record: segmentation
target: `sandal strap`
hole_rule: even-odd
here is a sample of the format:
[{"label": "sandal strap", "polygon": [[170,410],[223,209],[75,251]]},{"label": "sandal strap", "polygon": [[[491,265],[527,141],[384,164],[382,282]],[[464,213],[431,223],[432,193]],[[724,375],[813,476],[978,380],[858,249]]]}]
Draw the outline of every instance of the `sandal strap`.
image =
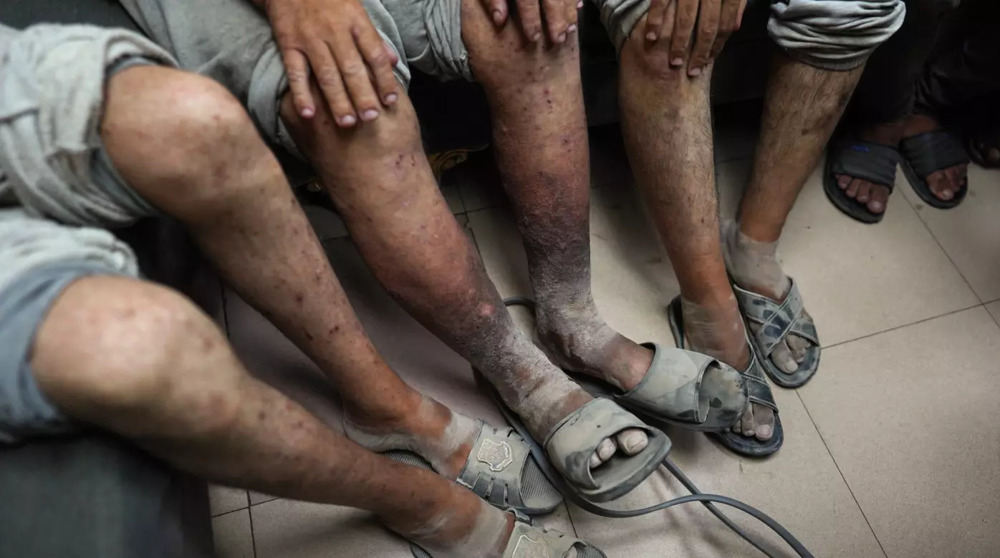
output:
[{"label": "sandal strap", "polygon": [[466,463],[456,482],[470,489],[477,495],[501,509],[520,508],[525,506],[521,493],[521,479],[527,460],[530,456],[530,447],[511,427],[497,428],[480,421],[480,430]]},{"label": "sandal strap", "polygon": [[779,303],[767,297],[746,290],[733,283],[733,288],[740,307],[746,319],[760,326],[759,331],[753,335],[764,357],[769,358],[775,347],[785,339],[790,332],[805,338],[814,344],[819,345],[818,338],[813,321],[803,314],[804,305],[801,295],[794,280],[790,280],[790,288],[783,301]]},{"label": "sandal strap", "polygon": [[900,153],[909,163],[914,172],[921,178],[925,178],[932,173],[943,169],[962,164],[966,164],[970,161],[969,157],[960,140],[952,134],[944,130],[933,130],[903,139],[900,143]]},{"label": "sandal strap", "polygon": [[884,145],[870,142],[857,141],[842,143],[834,147],[831,154],[834,158],[830,167],[831,172],[835,174],[844,174],[888,187],[891,193],[894,186],[897,164],[899,155],[895,148]]},{"label": "sandal strap", "polygon": [[745,370],[741,372],[747,381],[748,395],[749,402],[768,406],[778,414],[778,409],[771,389],[759,360],[759,358],[751,343],[751,357],[750,362]]},{"label": "sandal strap", "polygon": [[501,558],[531,558],[540,557],[563,558],[572,549],[576,547],[589,548],[587,544],[580,540],[555,530],[549,530],[520,522],[516,522],[504,552]]},{"label": "sandal strap", "polygon": [[643,343],[642,346],[654,350],[654,356],[647,372],[639,384],[633,389],[617,397],[653,414],[664,414],[701,423],[707,419],[708,408],[703,409],[700,400],[701,383],[706,370],[712,365],[718,365],[718,361],[707,355],[670,347],[665,347],[655,343]]}]

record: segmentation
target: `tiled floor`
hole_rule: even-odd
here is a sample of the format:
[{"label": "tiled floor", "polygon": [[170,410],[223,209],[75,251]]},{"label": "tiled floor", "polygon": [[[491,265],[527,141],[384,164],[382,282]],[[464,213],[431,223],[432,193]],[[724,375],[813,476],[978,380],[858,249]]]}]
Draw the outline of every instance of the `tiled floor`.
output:
[{"label": "tiled floor", "polygon": [[[841,215],[825,200],[817,172],[810,178],[787,225],[782,248],[783,264],[798,282],[825,344],[821,371],[811,383],[797,391],[775,389],[786,433],[785,448],[768,460],[740,459],[698,434],[673,430],[674,458],[704,491],[734,496],[762,509],[794,532],[816,556],[913,558],[1000,556],[1000,431],[994,419],[1000,396],[1000,173],[972,168],[969,200],[948,213],[923,206],[901,176],[886,219],[876,227],[858,224]],[[615,130],[605,129],[593,139],[592,241],[595,299],[609,322],[634,339],[672,343],[664,308],[678,290],[669,262],[642,214]],[[377,525],[367,514],[347,509],[289,501],[227,488],[213,488],[212,505],[217,547],[222,557],[301,558],[343,556],[408,557],[407,544]],[[367,329],[389,362],[409,381],[458,410],[499,421],[496,410],[474,386],[468,366],[410,318],[378,287],[332,214],[310,210],[331,259]],[[688,507],[632,520],[602,519],[569,505],[542,521],[598,544],[612,557],[751,556],[754,550],[725,529],[701,507]],[[488,165],[469,164],[445,177],[448,203],[469,231],[502,295],[527,293],[525,258],[498,182]],[[225,309],[231,339],[254,373],[289,393],[334,427],[340,428],[335,396],[308,361],[239,298],[227,293]],[[732,211],[749,168],[747,133],[721,131],[717,172],[725,212]],[[664,471],[615,505],[636,507],[684,492]]]}]

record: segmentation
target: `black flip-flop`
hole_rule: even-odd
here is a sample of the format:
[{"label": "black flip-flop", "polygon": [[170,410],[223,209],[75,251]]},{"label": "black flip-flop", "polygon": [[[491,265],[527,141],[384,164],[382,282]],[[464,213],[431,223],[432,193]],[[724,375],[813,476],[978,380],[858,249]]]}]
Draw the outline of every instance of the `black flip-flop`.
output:
[{"label": "black flip-flop", "polygon": [[920,198],[930,206],[941,209],[953,208],[962,202],[968,191],[968,181],[964,184],[951,200],[943,200],[934,195],[925,178],[932,173],[950,167],[971,162],[969,156],[958,138],[944,130],[933,130],[902,139],[898,150],[901,156],[900,162],[908,182]]},{"label": "black flip-flop", "polygon": [[[751,356],[747,369],[741,372],[746,380],[750,402],[770,407],[774,412],[775,422],[771,439],[764,441],[733,432],[729,430],[722,432],[711,432],[707,433],[725,447],[739,454],[750,457],[765,457],[778,451],[783,444],[784,438],[780,416],[769,385],[754,346],[748,339]],[[680,297],[678,295],[668,307],[668,319],[677,347],[687,349]]]},{"label": "black flip-flop", "polygon": [[900,157],[896,149],[886,145],[861,141],[845,141],[832,144],[827,152],[823,178],[823,188],[829,200],[842,212],[858,221],[868,224],[878,223],[883,219],[884,213],[874,213],[868,210],[865,204],[847,196],[846,192],[838,186],[836,175],[841,174],[868,181],[874,184],[886,186],[891,194],[894,186],[897,163]]}]

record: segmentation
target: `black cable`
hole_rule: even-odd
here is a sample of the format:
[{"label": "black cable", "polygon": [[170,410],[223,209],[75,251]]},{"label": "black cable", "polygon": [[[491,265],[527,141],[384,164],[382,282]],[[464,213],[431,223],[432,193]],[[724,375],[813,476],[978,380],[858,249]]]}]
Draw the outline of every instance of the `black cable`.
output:
[{"label": "black cable", "polygon": [[[714,504],[721,504],[735,508],[753,517],[768,527],[780,537],[802,558],[814,558],[812,554],[782,525],[760,510],[733,498],[719,495],[702,493],[668,456],[661,464],[672,474],[690,491],[692,495],[675,498],[649,507],[631,510],[615,510],[603,507],[587,500],[565,482],[563,478],[553,469],[540,445],[536,442],[520,420],[503,402],[493,386],[486,381],[482,381],[492,395],[500,410],[507,420],[529,444],[531,453],[545,476],[562,494],[584,510],[599,516],[614,518],[631,518],[663,510],[682,504],[693,502],[700,502],[724,524],[769,558],[775,558],[752,536],[736,524]],[[534,313],[534,301],[525,297],[511,297],[503,300],[505,306],[519,305],[527,307]]]}]

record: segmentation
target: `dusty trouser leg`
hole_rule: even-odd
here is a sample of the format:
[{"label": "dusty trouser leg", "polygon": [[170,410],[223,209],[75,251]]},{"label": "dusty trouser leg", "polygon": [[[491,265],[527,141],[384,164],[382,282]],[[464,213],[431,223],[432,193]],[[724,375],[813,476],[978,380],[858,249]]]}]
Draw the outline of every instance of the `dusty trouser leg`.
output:
[{"label": "dusty trouser leg", "polygon": [[[578,47],[575,34],[563,45],[547,46],[526,42],[514,25],[497,30],[477,1],[463,2],[463,39],[469,51],[472,70],[483,85],[492,110],[495,145],[499,167],[516,212],[518,224],[525,243],[536,306],[539,333],[556,362],[569,369],[597,376],[628,391],[639,383],[650,366],[653,353],[612,330],[599,315],[591,291],[589,227],[589,166],[586,124],[580,79]],[[635,431],[636,440],[619,437],[620,445],[632,451],[645,445],[644,435]]]},{"label": "dusty trouser leg", "polygon": [[[691,348],[717,358],[739,370],[744,370],[749,362],[750,354],[742,319],[727,277],[719,236],[718,203],[715,186],[709,99],[711,67],[699,77],[689,78],[684,71],[671,68],[669,62],[669,45],[665,40],[649,44],[640,32],[629,35],[622,46],[619,92],[624,138],[636,179],[672,263],[680,285],[685,326]],[[765,441],[772,436],[773,414],[770,408],[752,405],[736,429]],[[646,21],[644,16],[633,28],[643,30]]]},{"label": "dusty trouser leg", "polygon": [[[397,104],[387,109],[375,122],[361,123],[353,130],[338,129],[323,107],[312,120],[299,120],[287,96],[282,105],[282,115],[299,149],[310,159],[337,207],[361,253],[378,279],[418,320],[476,366],[497,387],[502,397],[524,420],[534,435],[542,438],[562,418],[592,399],[548,360],[512,322],[469,239],[457,223],[441,195],[422,149],[416,117],[408,97],[403,94]],[[613,455],[615,446],[611,441],[605,457]]]},{"label": "dusty trouser leg", "polygon": [[[420,449],[442,474],[456,477],[475,437],[475,423],[467,419],[452,427],[453,439],[447,444],[436,443],[454,418],[448,409],[424,397],[404,383],[379,356],[361,326],[318,241],[284,177],[279,164],[261,140],[242,107],[231,95],[210,80],[165,68],[146,66],[127,69],[110,79],[101,134],[108,152],[125,181],[154,205],[184,223],[202,249],[237,292],[269,318],[333,380],[344,400],[346,415],[380,423],[428,440]],[[172,110],[148,110],[168,106]]]},{"label": "dusty trouser leg", "polygon": [[75,280],[58,296],[36,332],[30,364],[39,386],[49,401],[70,418],[98,426],[125,437],[179,468],[212,481],[254,489],[284,497],[363,508],[375,512],[390,528],[428,547],[445,551],[440,556],[499,556],[506,543],[513,518],[486,504],[468,491],[432,473],[398,464],[369,452],[324,425],[302,407],[249,375],[232,351],[221,331],[188,300],[165,288],[127,278],[96,275]]}]

